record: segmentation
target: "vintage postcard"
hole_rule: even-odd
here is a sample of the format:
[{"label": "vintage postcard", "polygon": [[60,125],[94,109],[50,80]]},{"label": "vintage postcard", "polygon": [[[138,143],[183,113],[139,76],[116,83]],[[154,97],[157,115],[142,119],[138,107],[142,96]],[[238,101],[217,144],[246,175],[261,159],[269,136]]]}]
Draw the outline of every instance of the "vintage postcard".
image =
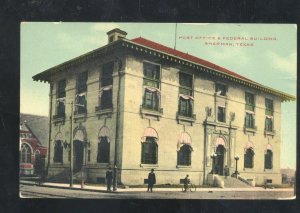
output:
[{"label": "vintage postcard", "polygon": [[45,197],[49,198],[170,199],[295,199],[296,148],[296,92],[297,24],[220,24],[198,23],[104,23],[22,22],[21,27],[21,88],[20,151],[20,197],[25,198]]}]

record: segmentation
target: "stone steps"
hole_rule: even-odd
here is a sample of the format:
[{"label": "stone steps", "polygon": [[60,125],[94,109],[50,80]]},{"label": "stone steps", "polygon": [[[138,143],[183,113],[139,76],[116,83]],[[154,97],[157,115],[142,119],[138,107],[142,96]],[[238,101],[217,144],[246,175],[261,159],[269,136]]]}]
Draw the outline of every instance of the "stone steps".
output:
[{"label": "stone steps", "polygon": [[253,187],[249,185],[234,177],[227,176],[226,178],[223,176],[219,176],[224,182],[224,187],[227,188],[251,188]]}]

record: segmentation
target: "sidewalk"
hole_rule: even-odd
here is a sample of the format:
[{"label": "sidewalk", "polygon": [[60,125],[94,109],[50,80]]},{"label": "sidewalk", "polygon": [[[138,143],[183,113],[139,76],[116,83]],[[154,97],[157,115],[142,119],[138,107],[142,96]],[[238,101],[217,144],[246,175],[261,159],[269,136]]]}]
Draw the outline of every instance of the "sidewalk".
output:
[{"label": "sidewalk", "polygon": [[[40,186],[46,187],[57,188],[61,188],[75,190],[95,191],[98,192],[107,192],[105,186],[95,186],[85,185],[82,189],[80,184],[73,184],[73,186],[71,189],[68,183],[57,183],[45,182]],[[197,190],[195,191],[202,192],[225,191],[240,191],[238,192],[245,191],[268,191],[272,192],[279,191],[293,191],[293,188],[283,188],[265,189],[261,187],[241,188],[217,188],[213,187],[211,188],[197,188]],[[146,188],[118,188],[116,192],[146,192]],[[154,186],[155,191],[158,192],[180,192],[182,188],[157,188]],[[20,184],[29,185],[38,185],[36,182],[32,181],[20,180]]]}]

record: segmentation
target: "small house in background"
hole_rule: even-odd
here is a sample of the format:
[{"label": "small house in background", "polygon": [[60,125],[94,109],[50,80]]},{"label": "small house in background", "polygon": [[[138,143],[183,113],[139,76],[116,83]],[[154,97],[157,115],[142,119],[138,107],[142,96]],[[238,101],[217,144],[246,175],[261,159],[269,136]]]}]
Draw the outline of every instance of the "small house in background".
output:
[{"label": "small house in background", "polygon": [[48,129],[48,118],[44,116],[29,115],[25,114],[21,114],[20,119],[20,142],[19,146],[20,158],[20,172],[19,170],[21,176],[26,175],[31,175],[38,174],[45,169],[45,165],[47,153],[47,141],[46,139],[49,132]]}]

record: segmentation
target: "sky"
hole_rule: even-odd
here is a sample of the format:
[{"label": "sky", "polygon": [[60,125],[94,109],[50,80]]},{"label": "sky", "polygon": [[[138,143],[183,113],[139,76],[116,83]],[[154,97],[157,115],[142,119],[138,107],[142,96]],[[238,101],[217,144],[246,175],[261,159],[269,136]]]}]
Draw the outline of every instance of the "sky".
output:
[{"label": "sky", "polygon": [[[75,23],[53,22],[21,22],[21,66],[20,109],[21,113],[26,113],[49,116],[49,84],[33,81],[32,76],[61,63],[107,44],[107,32],[115,28],[120,28],[128,33],[126,38],[131,39],[140,36],[173,48],[176,42],[176,49],[212,62],[235,72],[259,83],[292,95],[296,96],[297,65],[296,61],[297,55],[296,46],[297,26],[292,24],[223,24],[189,23],[166,23],[162,24],[154,23]],[[281,153],[281,168],[296,168],[296,102],[282,102]]]}]

